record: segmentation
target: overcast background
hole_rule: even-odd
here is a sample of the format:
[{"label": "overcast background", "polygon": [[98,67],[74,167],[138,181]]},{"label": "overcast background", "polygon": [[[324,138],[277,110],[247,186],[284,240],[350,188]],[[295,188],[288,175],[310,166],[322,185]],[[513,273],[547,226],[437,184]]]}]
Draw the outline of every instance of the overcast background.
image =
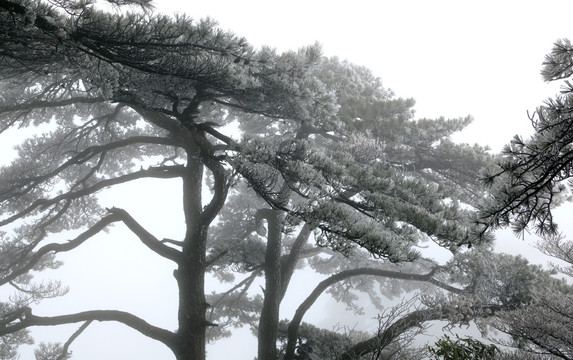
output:
[{"label": "overcast background", "polygon": [[[232,0],[186,1],[164,0],[155,2],[157,10],[170,14],[183,11],[196,19],[209,16],[217,20],[223,28],[245,37],[254,46],[268,45],[282,51],[320,42],[326,56],[335,56],[371,68],[398,97],[415,97],[417,117],[461,117],[472,115],[475,120],[457,139],[466,142],[488,145],[496,152],[516,134],[532,134],[527,112],[531,112],[547,98],[558,92],[559,86],[544,83],[539,74],[544,57],[558,38],[573,37],[571,26],[573,1],[362,1],[270,1]],[[74,253],[60,257],[67,263],[51,276],[70,286],[70,292],[65,298],[46,302],[35,312],[39,315],[52,315],[92,309],[111,309],[128,310],[154,324],[174,330],[177,301],[171,263],[155,258],[127,231],[118,226],[114,231],[91,240]],[[94,324],[73,344],[74,359],[89,360],[101,359],[114,360],[126,359],[153,360],[174,358],[167,349],[120,325]],[[179,237],[181,229],[180,213],[162,217],[157,214],[168,214],[179,201],[175,192],[167,186],[145,195],[153,197],[155,213],[150,213],[132,199],[123,196],[127,189],[118,189],[102,195],[106,205],[124,207],[158,237]],[[209,347],[209,359],[252,359],[256,351],[254,341],[243,336]],[[499,234],[498,247],[500,251],[525,253],[533,262],[545,263],[546,259],[532,249],[533,235],[517,240],[508,230]],[[332,309],[341,310],[323,298],[307,315],[319,325],[328,327],[344,318]],[[284,306],[281,318],[291,318],[299,297],[304,297],[314,286],[294,279],[294,294],[290,294],[291,306]],[[64,342],[78,326],[70,326],[61,331],[42,329],[36,332],[38,338]],[[559,214],[564,226],[568,220],[568,209],[562,209]],[[348,326],[358,325],[368,328],[372,323],[355,321]],[[21,358],[32,358],[31,352]],[[365,314],[370,319],[377,314]]]}]

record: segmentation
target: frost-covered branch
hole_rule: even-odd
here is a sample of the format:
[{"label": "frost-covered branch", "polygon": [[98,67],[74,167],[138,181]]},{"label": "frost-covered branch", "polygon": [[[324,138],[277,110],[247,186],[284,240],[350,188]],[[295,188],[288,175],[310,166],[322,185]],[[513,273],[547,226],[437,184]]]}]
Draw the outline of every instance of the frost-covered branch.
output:
[{"label": "frost-covered branch", "polygon": [[106,153],[133,145],[144,145],[148,144],[167,145],[177,146],[173,139],[150,136],[135,136],[129,138],[112,142],[102,145],[91,146],[70,157],[54,169],[43,174],[25,177],[21,177],[10,180],[10,187],[7,187],[0,192],[0,199],[5,200],[16,197],[20,197],[37,187],[46,182],[52,181],[56,176],[60,175],[74,166],[85,164],[99,155],[98,164],[92,168],[88,174],[84,176],[81,180],[75,183],[80,184],[93,175],[104,160]]},{"label": "frost-covered branch", "polygon": [[312,292],[301,304],[297,309],[294,316],[289,325],[288,330],[288,340],[286,352],[286,359],[292,359],[294,353],[299,326],[305,313],[306,313],[322,293],[330,286],[338,282],[354,276],[369,275],[393,278],[414,281],[420,281],[429,282],[453,293],[462,293],[464,289],[459,289],[448,285],[433,279],[434,270],[427,274],[412,274],[380,269],[363,268],[346,270],[331,276],[318,284]]},{"label": "frost-covered branch", "polygon": [[[416,310],[399,319],[386,329],[376,336],[358,343],[340,355],[336,360],[351,360],[374,352],[389,345],[401,334],[411,328],[419,326],[427,321],[438,320],[448,320],[449,314],[431,308]],[[504,307],[497,305],[491,305],[487,306],[481,305],[476,305],[475,309],[493,314],[504,309]],[[468,310],[472,310],[470,307]]]}]

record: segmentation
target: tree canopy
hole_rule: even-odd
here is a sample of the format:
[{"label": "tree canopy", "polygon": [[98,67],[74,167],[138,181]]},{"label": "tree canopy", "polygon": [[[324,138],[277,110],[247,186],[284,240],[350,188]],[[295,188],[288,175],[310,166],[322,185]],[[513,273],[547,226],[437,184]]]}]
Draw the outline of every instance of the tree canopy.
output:
[{"label": "tree canopy", "polygon": [[[464,245],[487,244],[492,238],[474,229],[472,205],[484,195],[477,171],[492,160],[484,147],[455,143],[448,137],[468,124],[472,119],[414,119],[413,100],[398,98],[368,69],[338,59],[324,57],[318,44],[280,54],[270,48],[253,49],[244,39],[218,28],[213,20],[194,20],[184,15],[171,17],[154,14],[147,1],[112,1],[114,5],[139,5],[130,12],[100,10],[87,1],[52,2],[0,1],[0,129],[6,136],[16,129],[43,126],[44,133],[35,132],[19,145],[17,158],[0,169],[1,247],[0,284],[10,286],[20,295],[1,305],[0,334],[10,344],[29,343],[28,327],[83,323],[79,329],[62,347],[43,346],[42,353],[59,352],[66,355],[73,339],[94,321],[117,321],[168,347],[177,359],[204,359],[208,334],[213,340],[231,330],[226,325],[250,324],[258,335],[258,360],[277,359],[281,304],[295,269],[308,265],[331,278],[318,286],[296,314],[297,327],[313,299],[329,286],[349,288],[337,298],[352,303],[355,275],[369,275],[359,288],[376,301],[374,275],[385,293],[396,286],[393,279],[427,282],[450,291],[462,291],[435,277],[442,269],[417,248],[428,240],[457,254]],[[35,282],[33,275],[62,265],[56,254],[72,251],[115,224],[122,224],[150,251],[174,264],[178,295],[177,329],[172,331],[154,325],[130,313],[116,310],[93,310],[77,313],[46,316],[36,315],[31,306],[44,298],[62,295],[66,290],[58,283]],[[184,231],[179,239],[161,238],[121,207],[103,207],[98,197],[109,188],[143,179],[176,180],[180,190],[180,203],[173,205],[183,213]],[[207,295],[204,282],[209,272],[223,281],[235,281],[229,291]],[[293,358],[299,329],[291,326],[284,355]],[[422,259],[407,273],[393,264]],[[264,290],[256,292],[251,286],[261,276]],[[140,206],[154,209],[143,193]]]},{"label": "tree canopy", "polygon": [[529,225],[540,235],[552,235],[558,231],[553,218],[552,208],[567,199],[571,181],[567,182],[572,176],[572,121],[571,113],[573,97],[573,88],[570,79],[572,75],[573,63],[572,58],[573,48],[569,40],[563,39],[555,43],[551,52],[546,56],[541,74],[546,81],[563,81],[562,93],[540,105],[530,117],[535,133],[530,139],[524,139],[518,135],[504,148],[501,158],[496,167],[485,172],[482,176],[486,183],[491,185],[493,189],[491,197],[483,203],[480,223],[495,228],[510,226],[518,233],[524,231]]},{"label": "tree canopy", "polygon": [[[570,199],[572,159],[572,100],[573,88],[570,81],[573,69],[573,48],[569,40],[563,39],[556,42],[551,52],[547,55],[543,64],[542,75],[545,81],[564,81],[561,93],[539,106],[530,118],[535,133],[527,140],[517,135],[504,149],[496,166],[482,173],[482,180],[491,187],[491,192],[480,204],[479,224],[485,229],[511,226],[516,233],[522,233],[532,227],[541,237],[537,247],[544,253],[555,258],[564,265],[551,264],[555,272],[571,276],[571,252],[573,245],[566,235],[560,233],[553,216],[553,209]],[[570,321],[571,317],[571,289],[566,280],[549,279],[533,287],[528,299],[522,307],[498,313],[488,324],[511,337],[509,341],[501,341],[505,345],[511,345],[535,354],[544,354],[551,358],[570,359],[572,342]]]}]

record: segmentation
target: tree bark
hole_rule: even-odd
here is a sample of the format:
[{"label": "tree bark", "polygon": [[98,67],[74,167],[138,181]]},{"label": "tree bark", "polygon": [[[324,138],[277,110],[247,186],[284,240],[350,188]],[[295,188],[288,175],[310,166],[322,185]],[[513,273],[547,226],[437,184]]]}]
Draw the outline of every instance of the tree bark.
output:
[{"label": "tree bark", "polygon": [[[161,342],[173,350],[173,340],[174,334],[167,330],[152,325],[140,318],[126,312],[113,310],[95,310],[72,314],[49,317],[45,317],[33,315],[30,308],[22,308],[11,314],[18,315],[14,318],[7,318],[0,320],[0,337],[9,334],[34,326],[55,326],[59,325],[90,321],[110,321],[124,324],[150,338]],[[18,321],[13,323],[14,319]]]},{"label": "tree bark", "polygon": [[301,251],[308,240],[312,230],[311,226],[305,223],[301,229],[298,235],[290,249],[289,256],[285,255],[286,257],[281,263],[281,285],[280,302],[284,297],[287,289],[297,264],[300,258]]},{"label": "tree bark", "polygon": [[281,296],[281,226],[279,210],[264,209],[259,211],[258,215],[267,220],[268,226],[267,243],[264,268],[265,274],[265,278],[264,301],[259,322],[258,337],[258,360],[277,360],[277,354],[276,342],[278,334],[278,327]]},{"label": "tree bark", "polygon": [[177,344],[174,351],[177,360],[204,360],[206,355],[205,348],[207,323],[205,313],[207,306],[204,286],[206,262],[206,248],[208,224],[202,218],[202,199],[201,195],[204,166],[195,154],[188,153],[187,171],[183,179],[183,196],[185,219],[187,228],[182,251],[182,258],[174,275],[178,283],[179,293],[178,321],[179,325]]}]

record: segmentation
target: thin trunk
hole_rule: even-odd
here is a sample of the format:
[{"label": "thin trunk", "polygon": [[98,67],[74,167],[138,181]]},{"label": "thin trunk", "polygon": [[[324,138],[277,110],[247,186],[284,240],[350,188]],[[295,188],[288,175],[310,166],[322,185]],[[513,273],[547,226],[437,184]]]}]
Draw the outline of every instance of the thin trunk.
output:
[{"label": "thin trunk", "polygon": [[258,337],[258,360],[276,360],[277,356],[276,342],[278,334],[278,328],[281,293],[281,228],[280,213],[276,210],[265,209],[259,211],[260,216],[266,219],[268,224],[267,245],[266,249],[264,270],[265,272],[265,279],[264,300],[259,322]]},{"label": "thin trunk", "polygon": [[300,258],[301,251],[302,251],[304,246],[307,242],[310,236],[312,230],[311,226],[305,223],[294,242],[291,248],[289,253],[286,257],[281,264],[281,285],[280,302],[284,298],[287,289],[297,264]]}]

